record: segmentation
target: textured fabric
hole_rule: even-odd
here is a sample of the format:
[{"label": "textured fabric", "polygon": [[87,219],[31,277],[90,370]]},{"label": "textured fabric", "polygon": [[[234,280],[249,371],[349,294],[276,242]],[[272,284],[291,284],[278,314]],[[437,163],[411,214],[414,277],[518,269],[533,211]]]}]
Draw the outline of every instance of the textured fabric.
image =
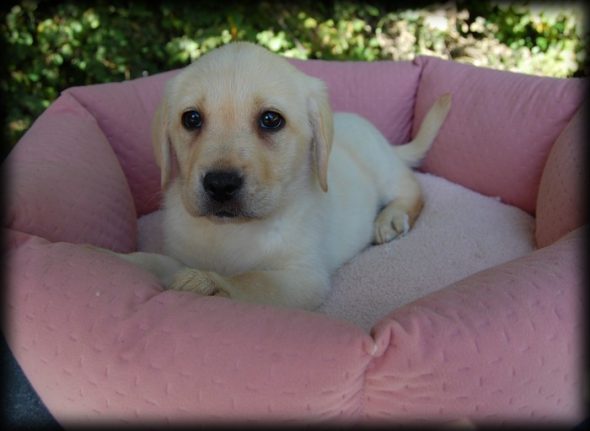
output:
[{"label": "textured fabric", "polygon": [[396,420],[435,420],[469,417],[475,422],[485,424],[516,423],[520,422],[570,426],[583,417],[582,394],[583,377],[582,372],[582,297],[584,288],[582,273],[584,266],[580,252],[585,232],[578,230],[552,245],[524,257],[476,274],[393,312],[375,327],[374,336],[379,347],[376,360],[372,362],[366,376],[365,414],[373,420],[392,418]]},{"label": "textured fabric", "polygon": [[[580,317],[580,229],[544,248],[505,263],[526,249],[515,249],[495,258],[499,264],[446,286],[387,313],[368,333],[359,325],[321,314],[163,290],[154,277],[127,263],[79,244],[89,243],[119,250],[135,249],[137,218],[156,209],[160,203],[159,176],[149,144],[149,123],[165,82],[176,71],[125,83],[75,88],[64,93],[37,121],[3,165],[8,174],[6,230],[6,318],[2,326],[10,348],[42,400],[61,424],[193,421],[316,421],[445,420],[469,418],[482,421],[532,420],[575,422],[580,419],[578,370]],[[456,91],[448,125],[444,126],[424,169],[486,195],[497,196],[531,213],[534,209],[538,183],[549,148],[575,111],[578,81],[544,79],[492,71],[421,58],[414,63],[349,64],[307,63],[297,65],[328,80],[335,107],[360,112],[377,122],[394,144],[406,141],[429,103],[443,91]],[[474,230],[491,237],[489,224],[512,219],[497,219],[489,212],[449,238],[449,249],[464,240],[476,261],[484,240],[475,241]],[[509,213],[519,214],[503,234],[529,232],[531,220],[512,208]],[[487,103],[494,91],[504,104]],[[526,122],[513,120],[516,112],[525,113]],[[518,108],[509,119],[504,113],[511,105]],[[364,279],[348,284],[362,291]],[[458,268],[453,277],[477,269]],[[535,113],[542,129],[531,127]],[[386,131],[388,114],[394,126]],[[506,129],[519,139],[507,139]],[[480,205],[500,204],[488,199]],[[414,299],[405,295],[400,304]]]},{"label": "textured fabric", "polygon": [[452,92],[453,106],[433,147],[427,155],[423,165],[424,170],[443,177],[489,196],[498,196],[506,203],[517,206],[530,213],[534,213],[538,186],[544,165],[552,145],[580,104],[584,93],[585,83],[580,79],[559,79],[504,72],[430,57],[420,57],[415,61],[423,67],[415,106],[414,135],[422,119],[436,97],[447,92]]},{"label": "textured fabric", "polygon": [[362,413],[359,395],[364,383],[364,373],[373,344],[371,338],[353,325],[303,311],[240,303],[219,298],[198,296],[187,292],[163,291],[155,278],[131,265],[96,251],[65,243],[52,243],[40,238],[9,232],[8,237],[14,246],[9,259],[8,284],[20,288],[12,289],[8,297],[8,340],[18,361],[52,413],[64,425],[105,420],[118,422],[198,419],[202,421],[243,421],[246,417],[270,420],[338,418],[355,417]]},{"label": "textured fabric", "polygon": [[537,200],[536,223],[536,239],[539,247],[543,247],[552,243],[567,233],[588,221],[586,210],[585,191],[583,185],[584,173],[584,156],[588,150],[588,137],[584,132],[586,113],[581,108],[561,134],[552,148],[542,175]]},{"label": "textured fabric", "polygon": [[[248,418],[317,420],[323,418],[409,419],[418,417],[429,420],[468,417],[483,420],[537,419],[572,420],[579,418],[579,347],[581,343],[579,313],[581,289],[580,232],[568,238],[523,258],[474,276],[395,311],[374,328],[376,350],[370,337],[354,327],[316,314],[233,302],[219,298],[202,298],[188,293],[162,292],[153,278],[123,262],[66,243],[54,244],[18,233],[10,260],[8,284],[21,287],[8,297],[10,343],[18,360],[54,415],[64,424],[103,419],[113,421],[184,419],[215,420],[244,420]],[[64,272],[61,262],[68,262],[70,272]],[[45,289],[39,289],[40,272]]]},{"label": "textured fabric", "polygon": [[4,173],[7,179],[6,194],[6,223],[13,229],[42,237],[52,241],[66,241],[76,243],[88,243],[121,251],[132,251],[136,246],[136,215],[130,192],[117,159],[104,134],[92,116],[70,95],[65,94],[56,101],[35,123],[15,147],[3,164]]},{"label": "textured fabric", "polygon": [[134,199],[134,203],[139,215],[151,212],[159,207],[161,197],[159,169],[153,157],[151,141],[151,122],[167,81],[177,74],[177,70],[123,83],[113,83],[71,88],[65,92],[72,96],[91,113],[111,144],[125,175]]}]

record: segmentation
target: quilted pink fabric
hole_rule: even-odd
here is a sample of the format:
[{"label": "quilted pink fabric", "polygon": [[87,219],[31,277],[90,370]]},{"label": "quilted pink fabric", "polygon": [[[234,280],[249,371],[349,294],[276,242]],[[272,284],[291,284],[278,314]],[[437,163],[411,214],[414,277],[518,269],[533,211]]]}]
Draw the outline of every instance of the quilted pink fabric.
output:
[{"label": "quilted pink fabric", "polygon": [[588,138],[585,134],[584,112],[581,108],[560,135],[551,150],[541,178],[537,200],[537,214],[536,239],[539,247],[543,247],[552,243],[567,233],[587,222],[587,202],[583,202],[584,194],[584,152],[587,152]]},{"label": "quilted pink fabric", "polygon": [[133,196],[133,201],[138,215],[146,214],[158,208],[160,203],[160,181],[159,170],[150,151],[146,151],[151,145],[151,121],[167,80],[176,75],[176,70],[146,78],[142,78],[123,83],[116,83],[72,88],[67,90],[66,94],[71,96],[92,115],[110,143],[117,157]]},{"label": "quilted pink fabric", "polygon": [[131,194],[116,156],[107,138],[93,116],[70,95],[66,93],[56,101],[35,123],[9,155],[3,166],[8,179],[7,224],[13,230],[25,232],[54,241],[63,241],[79,243],[90,243],[120,251],[132,251],[136,246],[136,216]]},{"label": "quilted pink fabric", "polygon": [[7,332],[16,357],[52,413],[65,425],[84,423],[122,423],[162,421],[241,421],[247,418],[272,420],[338,418],[356,419],[360,414],[364,372],[374,343],[363,331],[346,322],[330,320],[316,313],[247,304],[171,291],[163,291],[154,278],[114,258],[67,243],[52,243],[40,238],[12,232],[8,239],[21,244],[12,249],[8,284],[19,288],[11,290],[8,299],[10,321]]},{"label": "quilted pink fabric", "polygon": [[436,143],[428,154],[423,165],[424,170],[446,178],[488,196],[498,196],[506,203],[517,206],[531,213],[535,212],[537,191],[542,171],[552,145],[580,104],[584,93],[585,83],[580,79],[568,79],[546,78],[476,67],[471,65],[451,62],[431,57],[421,57],[415,61],[423,67],[416,101],[413,134],[436,96],[451,91],[455,102]]},{"label": "quilted pink fabric", "polygon": [[580,229],[549,247],[538,250],[530,255],[476,274],[393,312],[376,326],[373,334],[379,347],[376,354],[378,358],[368,366],[365,396],[367,403],[366,415],[372,418],[433,419],[467,417],[482,424],[519,423],[563,424],[582,415],[581,394],[583,377],[582,368],[582,273],[584,266],[580,253],[584,233]]},{"label": "quilted pink fabric", "polygon": [[[80,245],[90,243],[119,250],[136,248],[136,218],[157,208],[160,198],[157,169],[150,153],[149,124],[164,83],[174,72],[128,82],[69,89],[40,117],[2,166],[9,174],[6,230],[7,317],[3,327],[13,353],[50,411],[66,427],[83,423],[226,422],[352,422],[473,420],[477,423],[518,421],[573,422],[581,419],[579,361],[580,356],[581,228],[528,256],[483,271],[391,312],[368,333],[353,324],[316,313],[265,306],[162,290],[153,277],[130,265]],[[327,80],[336,109],[359,110],[377,123],[393,143],[404,142],[431,100],[448,89],[455,91],[453,110],[424,169],[533,212],[541,171],[551,146],[577,107],[579,81],[526,77],[422,58],[413,63],[305,63],[297,65]],[[527,121],[519,121],[495,111],[515,105]],[[531,129],[533,113],[543,120]],[[492,102],[495,88],[501,103]]]}]

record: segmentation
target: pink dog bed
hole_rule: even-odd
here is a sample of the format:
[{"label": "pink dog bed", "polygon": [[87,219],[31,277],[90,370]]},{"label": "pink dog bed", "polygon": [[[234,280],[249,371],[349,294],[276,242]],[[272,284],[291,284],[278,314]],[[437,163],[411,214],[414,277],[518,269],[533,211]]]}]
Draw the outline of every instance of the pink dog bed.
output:
[{"label": "pink dog bed", "polygon": [[142,241],[141,230],[157,220],[160,201],[159,174],[151,152],[149,125],[164,84],[176,71],[123,83],[71,88],[52,104],[17,145],[4,164],[9,177],[7,220],[7,318],[3,327],[11,349],[32,384],[56,419],[66,427],[82,423],[205,422],[307,422],[330,421],[361,423],[470,420],[476,423],[531,421],[574,423],[582,418],[580,355],[582,268],[580,250],[584,224],[579,193],[582,149],[580,107],[584,82],[576,79],[562,80],[495,71],[422,56],[413,62],[350,63],[294,60],[296,66],[327,81],[335,110],[355,111],[371,119],[393,144],[407,142],[435,97],[452,91],[453,107],[419,174],[427,204],[414,229],[405,237],[383,246],[371,247],[340,269],[333,277],[334,288],[327,302],[315,313],[163,290],[152,276],[124,262],[79,245],[88,243],[121,251],[158,248]]}]

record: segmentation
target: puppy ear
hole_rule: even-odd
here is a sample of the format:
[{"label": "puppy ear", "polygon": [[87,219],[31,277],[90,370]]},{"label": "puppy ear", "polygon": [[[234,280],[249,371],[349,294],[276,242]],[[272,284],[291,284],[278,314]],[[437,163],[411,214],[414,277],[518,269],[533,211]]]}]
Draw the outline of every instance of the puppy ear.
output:
[{"label": "puppy ear", "polygon": [[324,83],[317,79],[313,79],[312,89],[308,98],[308,113],[313,135],[312,140],[312,147],[314,164],[320,185],[323,191],[327,193],[328,187],[328,164],[333,138],[333,118],[327,89]]},{"label": "puppy ear", "polygon": [[167,107],[166,107],[164,99],[159,105],[154,115],[152,122],[152,142],[155,159],[157,164],[160,168],[161,172],[161,187],[164,191],[169,183],[172,169],[171,144],[167,133],[168,119]]}]

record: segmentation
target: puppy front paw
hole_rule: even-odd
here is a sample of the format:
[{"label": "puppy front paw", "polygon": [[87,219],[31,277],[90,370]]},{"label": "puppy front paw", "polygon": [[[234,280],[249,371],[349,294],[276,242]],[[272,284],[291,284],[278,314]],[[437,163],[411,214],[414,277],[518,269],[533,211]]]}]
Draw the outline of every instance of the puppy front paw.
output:
[{"label": "puppy front paw", "polygon": [[210,273],[191,268],[185,268],[177,273],[167,288],[172,290],[189,291],[208,296],[218,296],[229,297],[229,294],[219,286],[219,284],[214,281]]},{"label": "puppy front paw", "polygon": [[383,211],[378,217],[374,225],[374,244],[383,244],[391,241],[408,233],[411,227],[410,222],[410,218],[408,214],[402,211],[396,210],[398,211]]}]

